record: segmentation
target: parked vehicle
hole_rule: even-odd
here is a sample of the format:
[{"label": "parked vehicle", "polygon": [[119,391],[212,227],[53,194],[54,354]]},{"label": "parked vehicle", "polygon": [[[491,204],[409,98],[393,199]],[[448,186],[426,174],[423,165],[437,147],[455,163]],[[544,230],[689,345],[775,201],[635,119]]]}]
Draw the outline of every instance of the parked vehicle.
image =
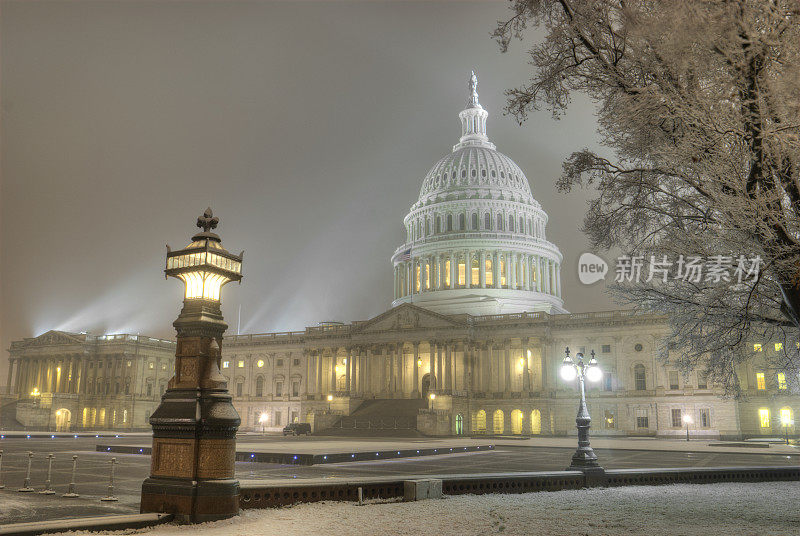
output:
[{"label": "parked vehicle", "polygon": [[283,432],[283,436],[290,435],[296,436],[302,434],[307,435],[311,435],[311,427],[310,423],[296,422],[298,423],[291,423],[284,427]]}]

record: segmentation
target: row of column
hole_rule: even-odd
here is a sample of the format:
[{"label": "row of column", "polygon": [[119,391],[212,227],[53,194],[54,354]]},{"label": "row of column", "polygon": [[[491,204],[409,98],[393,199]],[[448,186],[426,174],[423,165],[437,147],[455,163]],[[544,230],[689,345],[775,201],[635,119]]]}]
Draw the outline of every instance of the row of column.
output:
[{"label": "row of column", "polygon": [[416,258],[396,264],[394,268],[394,289],[395,299],[422,292],[463,288],[503,288],[534,291],[561,297],[560,264],[553,260],[540,256],[521,253],[490,251],[477,251],[464,250]]},{"label": "row of column", "polygon": [[[542,379],[546,374],[544,356],[529,355],[529,341],[524,337],[519,348],[512,349],[511,340],[477,342],[431,341],[310,350],[307,354],[307,371],[306,394],[316,394],[345,394],[353,396],[375,395],[403,397],[419,397],[426,391],[442,391],[467,390],[481,392],[527,392],[543,389]],[[513,350],[519,350],[521,354],[512,358]],[[421,352],[421,347],[427,350],[427,356]]]},{"label": "row of column", "polygon": [[36,388],[41,393],[69,393],[76,394],[80,392],[81,386],[81,376],[84,360],[79,357],[67,357],[62,359],[44,358],[11,358],[7,385],[7,392],[15,394],[28,395]]}]

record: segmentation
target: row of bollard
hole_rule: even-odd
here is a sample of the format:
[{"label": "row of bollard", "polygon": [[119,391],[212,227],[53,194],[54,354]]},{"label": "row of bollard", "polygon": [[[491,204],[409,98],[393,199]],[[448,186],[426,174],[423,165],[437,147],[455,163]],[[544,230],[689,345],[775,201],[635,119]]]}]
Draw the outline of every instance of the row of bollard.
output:
[{"label": "row of bollard", "polygon": [[[70,498],[76,498],[80,496],[76,491],[76,487],[75,480],[78,455],[72,455],[72,467],[71,478],[67,492],[61,497]],[[54,496],[55,492],[52,488],[52,464],[55,458],[54,454],[50,453],[47,457],[48,463],[47,475],[44,489],[37,493]],[[107,495],[99,499],[102,501],[117,501],[118,499],[114,494],[114,478],[116,458],[111,458],[110,463],[110,470],[108,490]],[[27,454],[28,458],[27,468],[23,486],[16,491],[20,492],[34,492],[35,490],[31,485],[31,470],[34,453],[30,450]],[[2,466],[3,450],[0,450],[0,490],[5,488],[2,479]]]}]

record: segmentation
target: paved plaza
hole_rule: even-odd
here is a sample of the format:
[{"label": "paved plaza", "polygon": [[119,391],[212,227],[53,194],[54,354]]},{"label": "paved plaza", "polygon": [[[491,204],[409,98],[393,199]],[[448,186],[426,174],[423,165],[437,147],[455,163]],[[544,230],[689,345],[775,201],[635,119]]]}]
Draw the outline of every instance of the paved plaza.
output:
[{"label": "paved plaza", "polygon": [[[10,437],[0,440],[0,448],[4,449],[2,478],[6,488],[0,491],[0,523],[19,522],[138,511],[141,484],[149,472],[150,456],[96,452],[95,444],[149,445],[151,440],[147,435],[120,435],[120,438],[85,436],[64,438],[34,437]],[[258,479],[359,478],[561,470],[568,466],[575,438],[498,439],[494,440],[408,438],[404,439],[346,439],[314,437],[284,438],[276,436],[243,435],[238,442],[238,450],[311,452],[400,448],[409,446],[495,444],[493,451],[414,458],[306,466],[243,462],[236,463],[236,477],[242,481]],[[603,466],[609,469],[640,468],[786,465],[797,465],[800,459],[794,446],[773,445],[768,448],[725,447],[713,446],[706,442],[689,442],[634,439],[597,439],[593,443]],[[44,487],[48,452],[55,455],[52,479],[55,495],[16,492],[24,481],[28,450],[34,452],[31,476],[32,486],[38,490]],[[61,498],[69,483],[73,453],[79,456],[76,480],[79,499]],[[120,500],[110,503],[101,502],[99,498],[107,494],[110,460],[114,456],[117,460],[114,495]]]}]

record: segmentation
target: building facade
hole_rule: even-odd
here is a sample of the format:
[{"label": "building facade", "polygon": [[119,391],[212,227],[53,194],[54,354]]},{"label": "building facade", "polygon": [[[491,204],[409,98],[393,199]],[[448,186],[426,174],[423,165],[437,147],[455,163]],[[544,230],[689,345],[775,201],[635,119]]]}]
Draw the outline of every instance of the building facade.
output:
[{"label": "building facade", "polygon": [[[663,318],[621,311],[568,314],[563,305],[560,274],[562,254],[546,237],[547,214],[533,197],[524,172],[488,140],[487,113],[478,102],[477,79],[470,78],[467,106],[459,115],[462,135],[452,152],[437,162],[424,179],[419,197],[404,220],[407,239],[393,254],[394,298],[391,309],[372,319],[344,324],[325,324],[294,332],[226,336],[219,364],[242,420],[240,430],[277,431],[291,421],[311,422],[315,431],[353,427],[384,428],[398,425],[398,413],[411,410],[414,429],[429,435],[561,435],[575,433],[576,385],[561,380],[557,374],[567,346],[574,352],[595,352],[604,377],[587,393],[594,435],[684,436],[687,430],[692,437],[724,437],[794,434],[794,413],[800,409],[800,399],[790,394],[785,376],[766,367],[768,353],[781,350],[764,342],[753,344],[754,359],[738,371],[743,398],[728,399],[699,372],[684,374],[656,357],[658,345],[668,329]],[[99,429],[145,429],[173,372],[175,342],[130,335],[89,335],[54,331],[10,345],[11,372],[4,404],[14,406],[14,422],[0,425],[56,430]],[[382,406],[382,413],[366,412]],[[394,401],[380,406],[374,401]]]}]

